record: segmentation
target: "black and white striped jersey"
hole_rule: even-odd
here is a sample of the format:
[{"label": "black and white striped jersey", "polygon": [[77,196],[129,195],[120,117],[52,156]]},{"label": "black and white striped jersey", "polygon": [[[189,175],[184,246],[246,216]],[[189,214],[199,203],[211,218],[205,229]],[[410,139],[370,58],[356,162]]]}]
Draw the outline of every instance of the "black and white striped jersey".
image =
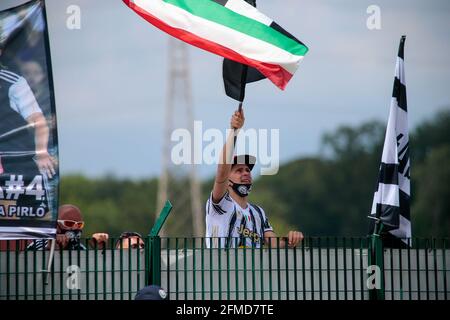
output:
[{"label": "black and white striped jersey", "polygon": [[[51,239],[37,239],[39,240],[35,240],[32,242],[27,246],[27,250],[43,250],[50,249],[51,242],[50,244]],[[86,250],[87,248],[82,243],[78,241],[78,242],[69,243],[66,249],[75,250]]]},{"label": "black and white striped jersey", "polygon": [[[0,135],[3,139],[0,139],[0,156],[34,155],[35,150],[34,137],[31,131],[27,129],[28,125],[27,118],[33,114],[42,112],[32,91],[24,77],[20,76],[13,72],[5,69],[0,69]],[[14,136],[14,139],[8,139],[9,136]]]},{"label": "black and white striped jersey", "polygon": [[239,204],[232,199],[228,192],[227,192],[219,203],[214,203],[212,199],[212,192],[206,204],[206,241],[207,247],[219,247],[219,240],[221,248],[241,246],[250,247],[261,247],[264,241],[264,232],[273,230],[264,211],[261,207],[249,203],[247,208],[241,208]]}]

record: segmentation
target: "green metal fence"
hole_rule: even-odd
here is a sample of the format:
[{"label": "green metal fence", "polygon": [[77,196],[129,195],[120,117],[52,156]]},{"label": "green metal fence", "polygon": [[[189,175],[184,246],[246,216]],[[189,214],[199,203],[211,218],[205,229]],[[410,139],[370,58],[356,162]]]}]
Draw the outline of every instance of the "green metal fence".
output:
[{"label": "green metal fence", "polygon": [[[239,300],[243,299],[298,300],[366,300],[374,298],[392,300],[447,300],[449,291],[450,253],[447,239],[414,239],[413,246],[406,249],[381,248],[383,262],[380,266],[380,284],[376,286],[376,273],[368,272],[371,243],[368,238],[346,238],[312,237],[304,240],[299,248],[235,248],[226,249],[222,248],[206,249],[206,243],[216,239],[190,238],[161,238],[161,247],[160,284],[168,290],[171,299],[190,299]],[[373,287],[379,290],[368,290]]]},{"label": "green metal fence", "polygon": [[115,239],[111,239],[105,248],[89,247],[89,239],[85,240],[86,250],[60,250],[52,253],[46,250],[27,250],[23,241],[0,241],[0,300],[132,300],[139,289],[149,284],[157,284],[165,288],[172,300],[187,299],[194,300],[267,300],[365,300],[369,299],[406,300],[448,300],[450,283],[450,252],[447,239],[411,239],[405,249],[384,248],[378,236],[367,238],[308,237],[297,248],[281,248],[279,237],[274,247],[242,248],[238,247],[239,238],[233,240],[229,248],[221,248],[219,238],[160,238],[159,233],[172,208],[171,203],[167,202],[145,242],[145,248],[125,249],[121,247],[114,249]]},{"label": "green metal fence", "polygon": [[[95,300],[118,299],[133,299],[136,292],[145,285],[148,272],[146,272],[145,259],[146,254],[144,250],[136,249],[101,249],[88,247],[89,241],[85,241],[88,250],[59,250],[55,252],[51,267],[48,271],[49,250],[24,250],[6,251],[0,252],[0,300],[11,299],[54,300]],[[115,240],[111,239],[111,248]]]},{"label": "green metal fence", "polygon": [[335,238],[323,237],[307,238],[296,248],[224,248],[207,249],[207,243],[215,239],[195,238],[164,238],[154,235],[146,238],[146,249],[113,249],[114,239],[110,239],[108,249],[89,248],[85,250],[61,250],[55,252],[52,267],[47,271],[49,251],[37,250],[24,250],[14,242],[8,242],[4,251],[0,251],[0,300],[10,299],[57,300],[61,299],[76,300],[133,299],[136,292],[148,283],[159,284],[167,290],[170,299],[221,300],[261,299],[302,300],[364,300],[378,298],[389,300],[447,300],[449,296],[450,256],[447,239],[413,239],[412,246],[405,249],[381,248],[381,283],[377,291],[370,291],[367,285],[377,283],[368,278],[375,275],[368,271],[372,242],[367,238]]}]

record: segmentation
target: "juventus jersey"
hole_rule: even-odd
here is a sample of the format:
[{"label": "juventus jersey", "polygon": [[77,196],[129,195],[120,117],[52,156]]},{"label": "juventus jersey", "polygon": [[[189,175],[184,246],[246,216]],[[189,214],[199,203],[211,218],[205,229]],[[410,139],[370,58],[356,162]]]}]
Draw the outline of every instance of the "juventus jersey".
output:
[{"label": "juventus jersey", "polygon": [[258,206],[249,203],[247,208],[241,208],[239,204],[232,199],[228,191],[218,203],[214,203],[212,199],[212,192],[206,204],[206,242],[208,248],[212,247],[217,248],[220,240],[220,248],[241,247],[254,247],[258,248],[262,246],[264,241],[264,232],[273,230],[267,218],[263,209]]},{"label": "juventus jersey", "polygon": [[27,118],[34,113],[43,113],[37,102],[33,93],[25,79],[13,72],[0,68],[0,156],[34,155],[35,151],[34,136],[32,132],[28,127]]}]

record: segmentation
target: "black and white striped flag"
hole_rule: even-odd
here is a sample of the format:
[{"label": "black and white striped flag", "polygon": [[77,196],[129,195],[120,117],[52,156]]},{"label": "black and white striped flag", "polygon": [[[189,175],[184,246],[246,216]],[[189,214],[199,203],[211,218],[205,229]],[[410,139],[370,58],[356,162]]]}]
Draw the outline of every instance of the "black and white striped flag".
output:
[{"label": "black and white striped flag", "polygon": [[[376,233],[380,232],[388,238],[400,239],[407,244],[411,234],[410,205],[410,165],[406,91],[404,69],[404,50],[405,36],[401,37],[396,66],[393,93],[390,108],[389,120],[387,126],[377,187],[374,195],[370,218],[381,223],[371,223],[371,233]],[[375,229],[379,227],[383,229]]]}]

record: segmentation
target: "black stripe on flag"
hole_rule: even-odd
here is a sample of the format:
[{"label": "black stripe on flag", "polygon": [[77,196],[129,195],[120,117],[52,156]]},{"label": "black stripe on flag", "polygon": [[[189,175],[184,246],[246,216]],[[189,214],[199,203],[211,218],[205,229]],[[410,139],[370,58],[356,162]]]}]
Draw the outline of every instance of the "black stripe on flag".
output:
[{"label": "black stripe on flag", "polygon": [[393,92],[392,96],[396,98],[397,100],[398,106],[406,112],[407,112],[407,106],[406,89],[405,85],[403,85],[397,77],[395,77],[394,84]]},{"label": "black stripe on flag", "polygon": [[404,46],[406,38],[406,37],[404,34],[401,38],[400,43],[398,54],[398,58],[399,56],[403,61],[404,59]]},{"label": "black stripe on flag", "polygon": [[19,220],[2,220],[2,227],[22,227],[43,228],[56,228],[56,222],[48,221],[43,221],[27,219],[28,220],[21,219],[17,219]]},{"label": "black stripe on flag", "polygon": [[228,1],[229,0],[212,0],[215,2],[223,6],[225,6]]},{"label": "black stripe on flag", "polygon": [[293,40],[302,45],[304,45],[301,41],[296,38],[291,34],[285,30],[279,25],[274,21],[270,24],[270,26],[271,28],[277,31],[287,37]]},{"label": "black stripe on flag", "polygon": [[407,193],[403,192],[400,188],[399,193],[399,198],[400,210],[400,214],[405,218],[410,221],[410,197]]},{"label": "black stripe on flag", "polygon": [[377,203],[376,208],[377,216],[378,214],[381,220],[381,221],[388,231],[389,230],[393,230],[398,228],[399,224],[399,218],[400,208],[396,206],[394,206],[383,204]]},{"label": "black stripe on flag", "polygon": [[[409,171],[410,167],[409,166],[407,167],[409,159],[410,159],[409,154],[409,142],[407,142],[402,149],[398,151],[399,167],[398,169],[399,173],[410,179],[410,175]],[[397,138],[398,142],[403,136],[401,133]]]},{"label": "black stripe on flag", "polygon": [[396,164],[391,164],[381,163],[381,164],[378,183],[399,185],[398,184],[398,165]]}]

